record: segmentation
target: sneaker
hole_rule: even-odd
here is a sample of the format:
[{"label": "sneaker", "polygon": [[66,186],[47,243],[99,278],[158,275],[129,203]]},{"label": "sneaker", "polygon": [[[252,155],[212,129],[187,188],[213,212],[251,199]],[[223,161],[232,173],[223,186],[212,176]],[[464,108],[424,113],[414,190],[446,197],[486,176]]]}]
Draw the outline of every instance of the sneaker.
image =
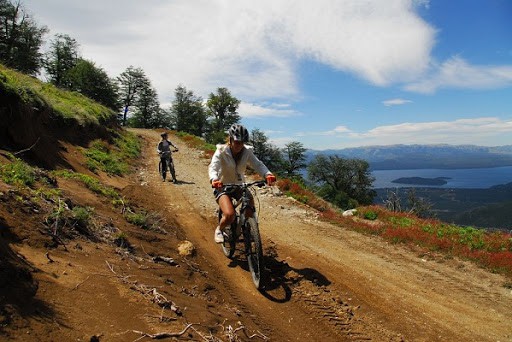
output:
[{"label": "sneaker", "polygon": [[224,242],[224,238],[223,233],[220,228],[221,227],[217,227],[214,234],[214,239],[216,243],[222,243]]}]

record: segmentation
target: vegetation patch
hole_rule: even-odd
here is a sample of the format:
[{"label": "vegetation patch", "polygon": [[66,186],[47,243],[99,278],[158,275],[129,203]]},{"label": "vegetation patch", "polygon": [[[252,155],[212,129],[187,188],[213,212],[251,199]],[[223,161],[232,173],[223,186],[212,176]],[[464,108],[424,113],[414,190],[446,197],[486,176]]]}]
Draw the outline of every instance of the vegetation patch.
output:
[{"label": "vegetation patch", "polygon": [[15,71],[0,64],[0,89],[7,94],[18,97],[23,103],[32,105],[37,108],[46,107],[52,108],[54,113],[66,119],[73,119],[83,126],[91,123],[96,125],[102,122],[107,122],[116,117],[115,112],[93,101],[79,93],[68,91],[58,88],[52,84],[44,83],[35,78]]},{"label": "vegetation patch", "polygon": [[194,135],[184,132],[175,132],[176,136],[183,140],[189,147],[203,151],[205,158],[211,158],[216,150],[216,146],[213,144],[207,142],[203,139]]},{"label": "vegetation patch", "polygon": [[3,181],[8,184],[12,185],[21,186],[25,186],[30,187],[35,183],[36,179],[36,173],[33,167],[30,166],[22,160],[13,156],[12,154],[8,154],[8,158],[13,162],[0,165],[0,176]]},{"label": "vegetation patch", "polygon": [[114,188],[105,186],[95,178],[84,174],[78,173],[73,172],[68,170],[60,170],[52,172],[55,176],[59,176],[68,179],[72,179],[77,180],[83,183],[87,188],[96,193],[113,199],[120,199],[121,197],[117,191]]},{"label": "vegetation patch", "polygon": [[329,203],[319,197],[311,191],[307,189],[303,183],[284,178],[277,181],[276,185],[278,186],[280,190],[287,195],[321,212],[328,210],[331,206]]},{"label": "vegetation patch", "polygon": [[129,169],[129,163],[140,155],[141,147],[140,142],[135,135],[129,132],[124,132],[121,134],[115,134],[114,143],[115,144],[111,145],[104,141],[99,139],[92,142],[90,147],[84,150],[84,154],[86,158],[86,164],[89,169],[94,172],[100,170],[110,175],[121,176],[128,173]]}]

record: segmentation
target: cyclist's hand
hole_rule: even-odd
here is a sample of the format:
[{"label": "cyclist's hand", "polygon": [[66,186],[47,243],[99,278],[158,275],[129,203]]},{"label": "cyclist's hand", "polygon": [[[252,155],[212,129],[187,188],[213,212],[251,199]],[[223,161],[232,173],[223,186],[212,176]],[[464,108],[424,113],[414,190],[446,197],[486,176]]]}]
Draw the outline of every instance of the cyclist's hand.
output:
[{"label": "cyclist's hand", "polygon": [[267,185],[271,186],[276,181],[276,177],[272,174],[268,174],[266,177],[266,179]]},{"label": "cyclist's hand", "polygon": [[222,188],[223,185],[221,181],[217,180],[213,180],[212,183],[212,187],[217,189]]}]

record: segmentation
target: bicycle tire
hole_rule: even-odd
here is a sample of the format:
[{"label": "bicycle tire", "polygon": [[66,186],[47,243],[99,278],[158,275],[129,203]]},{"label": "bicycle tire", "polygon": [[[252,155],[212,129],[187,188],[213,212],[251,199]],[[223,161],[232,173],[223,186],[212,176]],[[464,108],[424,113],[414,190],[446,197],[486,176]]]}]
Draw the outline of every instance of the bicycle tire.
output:
[{"label": "bicycle tire", "polygon": [[264,283],[264,266],[262,245],[257,220],[253,217],[249,217],[246,221],[246,234],[245,238],[246,254],[249,268],[252,278],[254,284],[258,290],[262,290]]},{"label": "bicycle tire", "polygon": [[160,177],[162,177],[165,181],[166,175],[166,170],[162,168],[162,160],[160,160],[159,163],[158,168]]},{"label": "bicycle tire", "polygon": [[[236,247],[236,240],[235,234],[233,234],[234,229],[233,224],[232,224],[230,228],[232,230],[226,237],[226,233],[224,236],[225,237],[224,241],[221,245],[222,250],[225,256],[230,259],[233,259]],[[222,214],[219,210],[219,223],[221,218]]]}]

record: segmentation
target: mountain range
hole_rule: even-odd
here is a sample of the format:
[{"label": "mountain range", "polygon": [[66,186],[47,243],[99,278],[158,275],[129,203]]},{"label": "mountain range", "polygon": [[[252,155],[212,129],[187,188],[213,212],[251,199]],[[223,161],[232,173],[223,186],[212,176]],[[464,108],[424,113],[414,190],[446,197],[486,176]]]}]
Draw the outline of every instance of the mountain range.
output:
[{"label": "mountain range", "polygon": [[485,146],[467,145],[450,145],[446,144],[432,145],[409,145],[397,144],[399,145],[379,146],[372,146],[349,148],[335,150],[331,149],[327,150],[307,150],[306,155],[308,164],[317,154],[332,155],[336,155],[343,158],[356,158],[366,160],[370,165],[371,170],[427,169],[431,168],[440,169],[478,168],[489,167],[512,166],[512,145],[498,146],[489,147]]}]

